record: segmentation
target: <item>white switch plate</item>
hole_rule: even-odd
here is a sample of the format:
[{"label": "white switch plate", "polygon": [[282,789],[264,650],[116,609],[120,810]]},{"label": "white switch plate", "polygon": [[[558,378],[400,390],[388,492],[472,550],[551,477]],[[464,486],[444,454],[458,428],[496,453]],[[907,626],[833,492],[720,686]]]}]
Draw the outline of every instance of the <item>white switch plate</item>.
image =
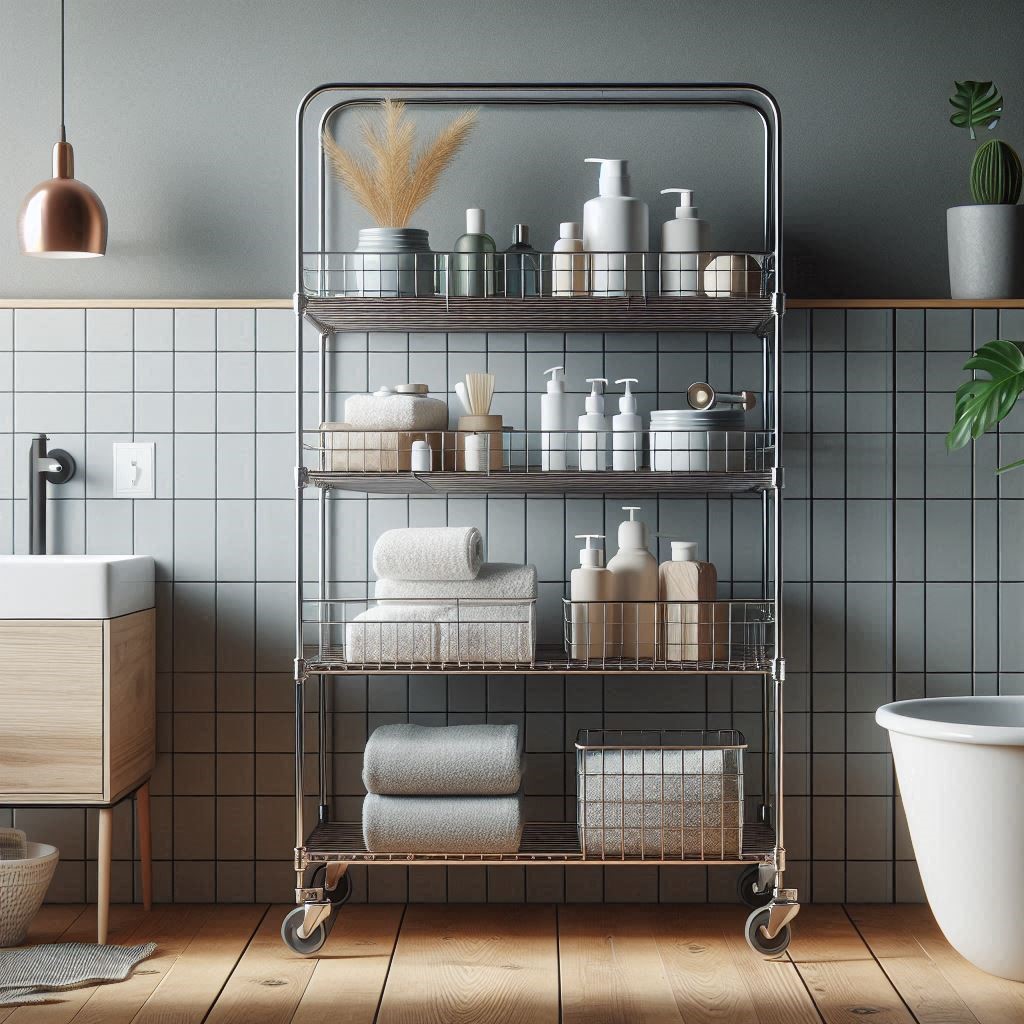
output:
[{"label": "white switch plate", "polygon": [[113,497],[140,499],[145,498],[155,498],[155,443],[113,443]]}]

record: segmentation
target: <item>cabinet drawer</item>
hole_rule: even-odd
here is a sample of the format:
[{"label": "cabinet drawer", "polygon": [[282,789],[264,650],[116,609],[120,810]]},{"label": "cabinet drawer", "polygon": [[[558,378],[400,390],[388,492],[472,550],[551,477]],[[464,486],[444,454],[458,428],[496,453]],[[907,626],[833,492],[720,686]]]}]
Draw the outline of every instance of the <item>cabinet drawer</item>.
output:
[{"label": "cabinet drawer", "polygon": [[35,794],[52,798],[102,795],[103,788],[103,627],[101,621],[0,621],[0,794]]}]

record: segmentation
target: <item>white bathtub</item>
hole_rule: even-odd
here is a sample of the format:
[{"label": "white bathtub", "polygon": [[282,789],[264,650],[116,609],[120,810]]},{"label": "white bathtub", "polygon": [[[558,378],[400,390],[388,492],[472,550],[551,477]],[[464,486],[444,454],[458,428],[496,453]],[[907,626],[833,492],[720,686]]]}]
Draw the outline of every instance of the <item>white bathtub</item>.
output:
[{"label": "white bathtub", "polygon": [[876,721],[889,731],[899,783],[917,861],[929,903],[939,925],[950,943],[966,958],[986,972],[1016,981],[1024,981],[1024,696],[934,698],[896,702],[877,709]]}]

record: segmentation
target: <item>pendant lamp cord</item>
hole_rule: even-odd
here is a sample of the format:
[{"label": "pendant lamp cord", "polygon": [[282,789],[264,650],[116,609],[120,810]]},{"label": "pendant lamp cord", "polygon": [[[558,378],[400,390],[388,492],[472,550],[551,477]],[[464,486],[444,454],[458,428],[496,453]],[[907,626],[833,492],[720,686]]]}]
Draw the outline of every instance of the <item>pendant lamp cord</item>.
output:
[{"label": "pendant lamp cord", "polygon": [[65,0],[61,0],[60,8],[61,12],[60,41],[60,60],[61,64],[60,87],[60,138],[62,142],[66,141],[65,122]]}]

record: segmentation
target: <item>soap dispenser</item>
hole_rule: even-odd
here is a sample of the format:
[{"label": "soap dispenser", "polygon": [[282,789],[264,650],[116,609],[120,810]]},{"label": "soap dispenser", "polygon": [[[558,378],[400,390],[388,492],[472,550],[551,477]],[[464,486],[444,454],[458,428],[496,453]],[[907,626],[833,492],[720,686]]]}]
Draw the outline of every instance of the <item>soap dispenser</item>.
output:
[{"label": "soap dispenser", "polygon": [[671,560],[659,566],[659,599],[662,603],[664,621],[660,645],[660,658],[670,662],[706,662],[716,658],[715,636],[727,623],[716,624],[715,619],[719,609],[715,602],[717,595],[717,571],[713,563],[698,561],[698,547],[697,543],[671,539]]},{"label": "soap dispenser", "polygon": [[592,385],[592,391],[585,401],[585,413],[578,417],[578,435],[579,467],[581,471],[604,471],[607,467],[607,436],[610,426],[609,419],[605,414],[604,388],[608,382],[606,378],[587,378],[586,381]]},{"label": "soap dispenser", "polygon": [[572,427],[568,396],[565,392],[564,367],[556,366],[543,371],[550,376],[546,384],[546,394],[542,395],[540,401],[541,449],[541,467],[543,471],[565,471],[568,467],[566,447],[566,432],[571,431]]},{"label": "soap dispenser", "polygon": [[637,413],[636,399],[630,388],[630,384],[639,382],[637,378],[623,378],[615,380],[615,384],[625,384],[625,392],[619,399],[619,413],[612,418],[613,471],[634,471],[642,468],[643,460],[643,446],[642,419]]},{"label": "soap dispenser", "polygon": [[678,193],[679,197],[674,219],[665,222],[662,229],[660,286],[662,295],[681,296],[697,295],[699,291],[699,276],[700,254],[707,252],[710,246],[708,223],[699,218],[697,208],[693,206],[693,191],[689,189],[671,188],[661,190],[662,195]]},{"label": "soap dispenser", "polygon": [[629,195],[630,184],[627,161],[623,159],[587,158],[585,162],[600,164],[599,195],[585,203],[583,218],[583,240],[585,250],[591,254],[591,291],[598,297],[646,293],[643,280],[644,268],[644,254],[649,248],[649,214],[646,202]]},{"label": "soap dispenser", "polygon": [[659,573],[657,560],[648,548],[648,533],[646,524],[633,517],[640,507],[624,505],[623,510],[629,512],[629,518],[621,522],[618,528],[618,551],[606,566],[614,574],[616,608],[621,610],[615,626],[621,625],[622,638],[621,645],[623,658],[629,660],[653,659],[655,655],[655,644],[659,586]]},{"label": "soap dispenser", "polygon": [[491,296],[501,291],[501,283],[496,274],[496,247],[493,238],[485,232],[485,210],[478,208],[466,209],[466,232],[456,240],[453,252],[450,257],[452,264],[452,294],[459,296],[478,297]]},{"label": "soap dispenser", "polygon": [[580,550],[580,567],[573,570],[570,579],[570,598],[572,603],[570,656],[576,661],[600,660],[615,654],[615,645],[609,629],[609,611],[615,598],[615,577],[604,565],[604,550],[591,546],[591,541],[603,539],[604,535],[576,535],[577,539],[585,539],[585,547]]}]

